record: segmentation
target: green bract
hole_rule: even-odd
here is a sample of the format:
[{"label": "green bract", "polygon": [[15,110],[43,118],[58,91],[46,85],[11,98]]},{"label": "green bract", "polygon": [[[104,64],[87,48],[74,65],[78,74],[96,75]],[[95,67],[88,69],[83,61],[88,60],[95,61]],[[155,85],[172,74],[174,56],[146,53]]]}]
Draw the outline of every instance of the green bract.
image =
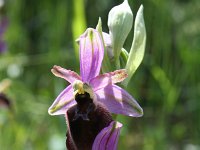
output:
[{"label": "green bract", "polygon": [[127,0],[126,0],[121,4],[112,8],[109,13],[108,17],[108,21],[109,33],[111,37],[113,51],[114,55],[114,59],[116,67],[119,68],[119,56],[124,43],[132,27],[133,20],[133,16],[132,12],[130,8]]},{"label": "green bract", "polygon": [[139,66],[143,58],[145,50],[146,40],[146,32],[144,20],[143,15],[143,5],[141,5],[137,13],[135,20],[134,32],[134,36],[132,44],[129,55],[125,69],[126,69],[128,73],[128,78],[122,83],[125,85],[127,85],[132,76],[136,70]]}]

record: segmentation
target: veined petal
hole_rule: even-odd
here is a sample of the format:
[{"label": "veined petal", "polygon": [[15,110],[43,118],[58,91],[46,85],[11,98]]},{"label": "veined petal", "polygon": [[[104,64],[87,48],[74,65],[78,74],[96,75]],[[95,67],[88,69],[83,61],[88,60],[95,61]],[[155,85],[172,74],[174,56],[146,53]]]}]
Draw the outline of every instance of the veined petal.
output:
[{"label": "veined petal", "polygon": [[122,127],[122,124],[118,122],[112,121],[114,122],[111,122],[109,126],[104,128],[97,136],[95,139],[95,140],[93,144],[92,150],[116,150],[117,148],[118,141],[121,127]]},{"label": "veined petal", "polygon": [[48,113],[51,115],[58,115],[65,114],[68,109],[76,104],[75,99],[74,101],[73,89],[71,85],[70,85],[62,91],[58,96],[54,102],[50,107],[48,110]]},{"label": "veined petal", "polygon": [[95,77],[99,74],[104,53],[104,48],[102,40],[100,35],[98,31],[94,29],[90,28],[86,30],[86,32],[79,38],[80,50],[80,70],[83,83],[84,82],[89,82],[90,80],[91,79]]},{"label": "veined petal", "polygon": [[103,74],[96,77],[91,80],[89,84],[91,85],[94,91],[95,91],[104,87],[105,87],[110,84],[114,84],[120,82],[121,82],[129,75],[127,74],[125,69],[120,69],[122,70],[117,70],[113,72]]},{"label": "veined petal", "polygon": [[123,89],[116,85],[108,85],[107,87],[100,89],[96,91],[95,92],[97,96],[97,100],[101,102],[105,105],[106,105],[108,109],[111,113],[127,115],[127,116],[136,117],[140,117],[143,115],[143,111],[139,104],[136,101],[130,94]]},{"label": "veined petal", "polygon": [[66,80],[70,83],[72,83],[77,80],[81,80],[81,78],[76,72],[69,70],[67,70],[59,66],[54,65],[52,69],[51,70],[52,73],[56,76],[62,78]]}]

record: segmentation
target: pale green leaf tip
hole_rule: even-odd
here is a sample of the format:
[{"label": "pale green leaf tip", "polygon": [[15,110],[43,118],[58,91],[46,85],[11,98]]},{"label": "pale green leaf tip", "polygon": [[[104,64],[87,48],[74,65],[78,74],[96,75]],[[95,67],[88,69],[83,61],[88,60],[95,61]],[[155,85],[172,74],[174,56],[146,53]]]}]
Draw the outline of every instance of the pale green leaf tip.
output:
[{"label": "pale green leaf tip", "polygon": [[142,4],[141,4],[139,9],[137,13],[138,15],[139,13],[140,17],[142,17],[143,22],[144,21],[143,12],[144,8]]},{"label": "pale green leaf tip", "polygon": [[143,4],[141,4],[139,10],[142,10],[143,12],[143,8],[144,10]]},{"label": "pale green leaf tip", "polygon": [[101,17],[99,17],[98,22],[96,28],[97,31],[102,32],[102,22]]}]

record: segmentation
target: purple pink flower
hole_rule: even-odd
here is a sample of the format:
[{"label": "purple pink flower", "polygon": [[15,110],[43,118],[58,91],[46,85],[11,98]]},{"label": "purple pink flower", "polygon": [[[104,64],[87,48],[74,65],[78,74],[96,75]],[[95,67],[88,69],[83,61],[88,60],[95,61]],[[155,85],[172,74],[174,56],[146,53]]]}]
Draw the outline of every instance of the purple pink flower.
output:
[{"label": "purple pink flower", "polygon": [[[110,113],[119,114],[125,115],[133,117],[139,117],[143,115],[143,110],[132,96],[126,91],[122,88],[115,84],[121,82],[128,76],[125,69],[122,69],[107,73],[100,74],[101,66],[104,54],[104,46],[100,34],[96,29],[88,28],[84,34],[80,36],[79,40],[80,50],[80,75],[73,71],[65,69],[59,66],[54,66],[51,71],[56,76],[64,79],[70,83],[58,96],[54,102],[51,106],[48,111],[50,115],[58,115],[65,114],[68,128],[68,132],[67,135],[68,139],[67,144],[69,149],[78,149],[82,146],[83,150],[86,143],[90,143],[90,149],[97,150],[102,150],[106,147],[110,150],[115,150],[116,148],[120,130],[122,124],[118,122],[113,121]],[[94,136],[92,132],[90,136],[90,130],[94,130],[95,134]],[[91,141],[86,141],[90,138],[91,136]],[[85,137],[86,139],[82,138],[80,139],[81,136]],[[81,144],[81,139],[83,141]]]}]

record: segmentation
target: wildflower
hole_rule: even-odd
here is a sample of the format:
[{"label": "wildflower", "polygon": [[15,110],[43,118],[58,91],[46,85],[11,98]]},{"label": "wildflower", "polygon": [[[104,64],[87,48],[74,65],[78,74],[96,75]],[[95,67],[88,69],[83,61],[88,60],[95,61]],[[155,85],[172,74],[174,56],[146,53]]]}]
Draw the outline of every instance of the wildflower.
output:
[{"label": "wildflower", "polygon": [[[110,112],[118,114],[122,114],[135,117],[138,117],[142,115],[142,109],[129,93],[124,90],[120,87],[114,84],[124,80],[127,76],[126,71],[123,69],[112,72],[99,75],[101,65],[103,57],[104,50],[101,39],[99,34],[96,30],[92,29],[88,29],[80,38],[80,68],[81,76],[71,70],[67,70],[63,68],[58,66],[53,66],[52,72],[55,76],[60,77],[72,84],[65,88],[57,98],[49,109],[49,114],[56,115],[65,114],[66,110],[72,106],[76,104],[73,92],[83,94],[85,89],[88,93],[90,90],[92,97],[96,97],[98,101],[106,105]],[[79,91],[75,91],[72,89],[79,85]]]},{"label": "wildflower", "polygon": [[[50,115],[56,115],[65,114],[68,127],[67,140],[66,144],[67,144],[68,149],[91,149],[92,147],[96,150],[97,144],[102,142],[109,141],[106,145],[104,142],[104,146],[112,145],[115,150],[121,124],[113,121],[110,113],[121,114],[134,117],[139,117],[143,115],[143,110],[130,94],[120,87],[114,84],[121,82],[127,77],[127,72],[123,69],[112,72],[106,73],[99,75],[103,58],[104,53],[104,49],[100,34],[97,30],[89,28],[84,34],[80,36],[79,40],[80,48],[80,77],[77,73],[70,70],[67,70],[59,66],[54,66],[51,71],[55,76],[60,77],[68,81],[71,84],[63,90],[59,95],[51,106],[48,111]],[[105,134],[107,136],[102,136]]]}]

